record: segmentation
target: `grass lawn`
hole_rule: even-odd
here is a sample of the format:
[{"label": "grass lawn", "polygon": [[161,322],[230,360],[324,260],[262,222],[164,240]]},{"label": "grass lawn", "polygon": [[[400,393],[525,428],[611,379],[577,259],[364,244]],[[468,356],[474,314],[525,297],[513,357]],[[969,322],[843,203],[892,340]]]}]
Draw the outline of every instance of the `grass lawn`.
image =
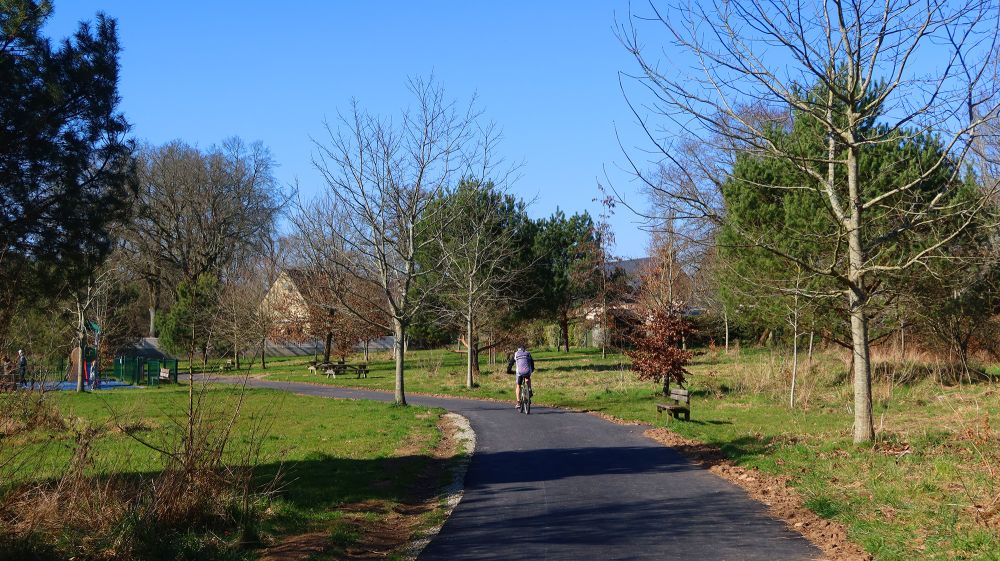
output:
[{"label": "grass lawn", "polygon": [[[268,509],[264,524],[264,535],[272,540],[308,532],[320,533],[334,542],[326,555],[333,559],[364,537],[359,529],[397,519],[399,510],[415,500],[413,489],[432,473],[434,490],[450,472],[446,465],[450,460],[435,457],[431,452],[441,437],[437,424],[442,411],[418,407],[403,408],[375,402],[324,399],[266,390],[249,390],[228,451],[234,459],[246,453],[250,442],[262,439],[260,476],[265,481],[281,471],[281,490]],[[92,444],[92,463],[86,468],[90,475],[157,473],[163,465],[160,455],[124,432],[158,445],[169,445],[168,429],[182,417],[187,403],[187,388],[183,385],[148,389],[129,389],[83,394],[55,392],[46,395],[57,404],[63,417],[69,420],[66,430],[38,428],[3,439],[3,449],[21,451],[22,464],[8,484],[56,478],[73,452],[74,434],[88,427],[111,427],[113,416],[124,429],[104,429]],[[212,387],[203,394],[207,411],[221,422],[238,398],[238,390],[228,387]],[[420,514],[417,526],[407,525],[407,532],[440,522],[441,512],[432,508]],[[249,552],[243,558],[254,559],[259,553]]]},{"label": "grass lawn", "polygon": [[[939,559],[1000,560],[1000,446],[992,420],[1000,417],[1000,389],[990,383],[948,386],[924,378],[906,383],[880,378],[874,388],[877,443],[858,447],[851,440],[853,398],[844,362],[833,352],[818,354],[810,371],[801,366],[795,409],[789,409],[790,361],[765,350],[745,350],[727,356],[719,351],[700,355],[691,368],[692,422],[670,422],[669,427],[681,435],[720,447],[737,464],[788,477],[814,512],[845,524],[851,538],[880,560]],[[599,411],[619,418],[663,425],[655,412],[656,386],[637,380],[617,354],[604,359],[592,349],[569,352],[536,352],[536,403]],[[469,397],[513,399],[512,377],[502,373],[506,364],[482,365],[483,373],[475,389],[464,388],[464,355],[442,351],[418,351],[407,356],[406,390]],[[368,380],[345,375],[334,379],[306,371],[307,358],[272,361],[267,378],[387,390],[394,388],[393,366],[387,355],[373,357]]]}]

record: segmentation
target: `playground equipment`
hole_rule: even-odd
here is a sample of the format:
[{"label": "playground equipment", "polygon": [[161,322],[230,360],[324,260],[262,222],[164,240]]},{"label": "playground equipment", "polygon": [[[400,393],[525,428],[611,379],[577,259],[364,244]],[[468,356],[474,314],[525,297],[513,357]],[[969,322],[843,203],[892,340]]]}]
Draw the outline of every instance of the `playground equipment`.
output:
[{"label": "playground equipment", "polygon": [[[83,350],[83,379],[84,385],[97,389],[101,384],[99,356],[97,350],[99,346],[101,334],[101,327],[95,321],[86,321],[84,325],[87,332],[94,333],[93,346],[90,345],[90,341],[85,338],[85,344]],[[70,354],[69,361],[69,367],[66,372],[66,382],[76,382],[81,358],[81,347],[74,347]]]},{"label": "playground equipment", "polygon": [[155,386],[164,383],[170,382],[177,383],[178,369],[178,360],[171,358],[150,358],[135,356],[120,356],[115,358],[114,367],[114,377],[120,381],[137,385]]},{"label": "playground equipment", "polygon": [[[141,349],[137,356],[128,352],[115,358],[113,366],[113,377],[120,382],[140,386],[156,386],[162,383],[177,382],[178,360],[156,352],[156,356],[149,356],[149,349]],[[88,332],[93,334],[93,346],[89,346],[91,341],[87,340],[83,355],[83,364],[84,384],[97,390],[101,384],[101,369],[98,351],[101,335],[101,327],[91,320],[85,323]],[[69,366],[66,372],[66,381],[75,383],[80,362],[81,350],[77,346],[70,354]]]}]

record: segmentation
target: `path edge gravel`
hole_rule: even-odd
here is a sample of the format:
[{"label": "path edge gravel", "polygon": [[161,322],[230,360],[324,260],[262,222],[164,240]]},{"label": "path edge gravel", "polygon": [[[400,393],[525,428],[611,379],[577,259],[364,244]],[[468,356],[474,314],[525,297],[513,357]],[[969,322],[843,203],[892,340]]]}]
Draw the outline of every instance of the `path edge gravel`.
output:
[{"label": "path edge gravel", "polygon": [[403,557],[408,560],[415,560],[423,550],[439,533],[464,495],[465,479],[476,445],[476,436],[468,419],[460,414],[448,412],[443,415],[443,419],[455,429],[455,435],[459,442],[459,452],[454,458],[451,469],[452,479],[442,492],[443,516],[444,522],[421,532],[404,551]]}]

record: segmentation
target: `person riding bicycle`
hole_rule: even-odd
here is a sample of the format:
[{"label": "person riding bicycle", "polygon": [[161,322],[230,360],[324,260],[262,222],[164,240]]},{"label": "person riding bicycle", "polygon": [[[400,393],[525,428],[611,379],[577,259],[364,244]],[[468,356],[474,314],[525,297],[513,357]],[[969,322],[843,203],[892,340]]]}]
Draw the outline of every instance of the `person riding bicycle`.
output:
[{"label": "person riding bicycle", "polygon": [[523,346],[519,346],[516,352],[510,357],[507,368],[508,373],[514,372],[516,374],[515,385],[515,408],[518,408],[521,398],[521,390],[522,382],[527,381],[527,390],[531,392],[531,382],[530,377],[534,370],[534,362],[530,353]]}]

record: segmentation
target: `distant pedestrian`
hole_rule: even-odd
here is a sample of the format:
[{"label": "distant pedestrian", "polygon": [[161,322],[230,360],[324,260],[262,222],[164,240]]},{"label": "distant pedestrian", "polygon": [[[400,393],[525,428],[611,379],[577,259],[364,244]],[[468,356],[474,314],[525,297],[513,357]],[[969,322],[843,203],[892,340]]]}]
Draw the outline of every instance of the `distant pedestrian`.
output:
[{"label": "distant pedestrian", "polygon": [[28,363],[24,351],[19,349],[18,352],[18,379],[19,383],[24,384],[27,379],[27,367]]}]

